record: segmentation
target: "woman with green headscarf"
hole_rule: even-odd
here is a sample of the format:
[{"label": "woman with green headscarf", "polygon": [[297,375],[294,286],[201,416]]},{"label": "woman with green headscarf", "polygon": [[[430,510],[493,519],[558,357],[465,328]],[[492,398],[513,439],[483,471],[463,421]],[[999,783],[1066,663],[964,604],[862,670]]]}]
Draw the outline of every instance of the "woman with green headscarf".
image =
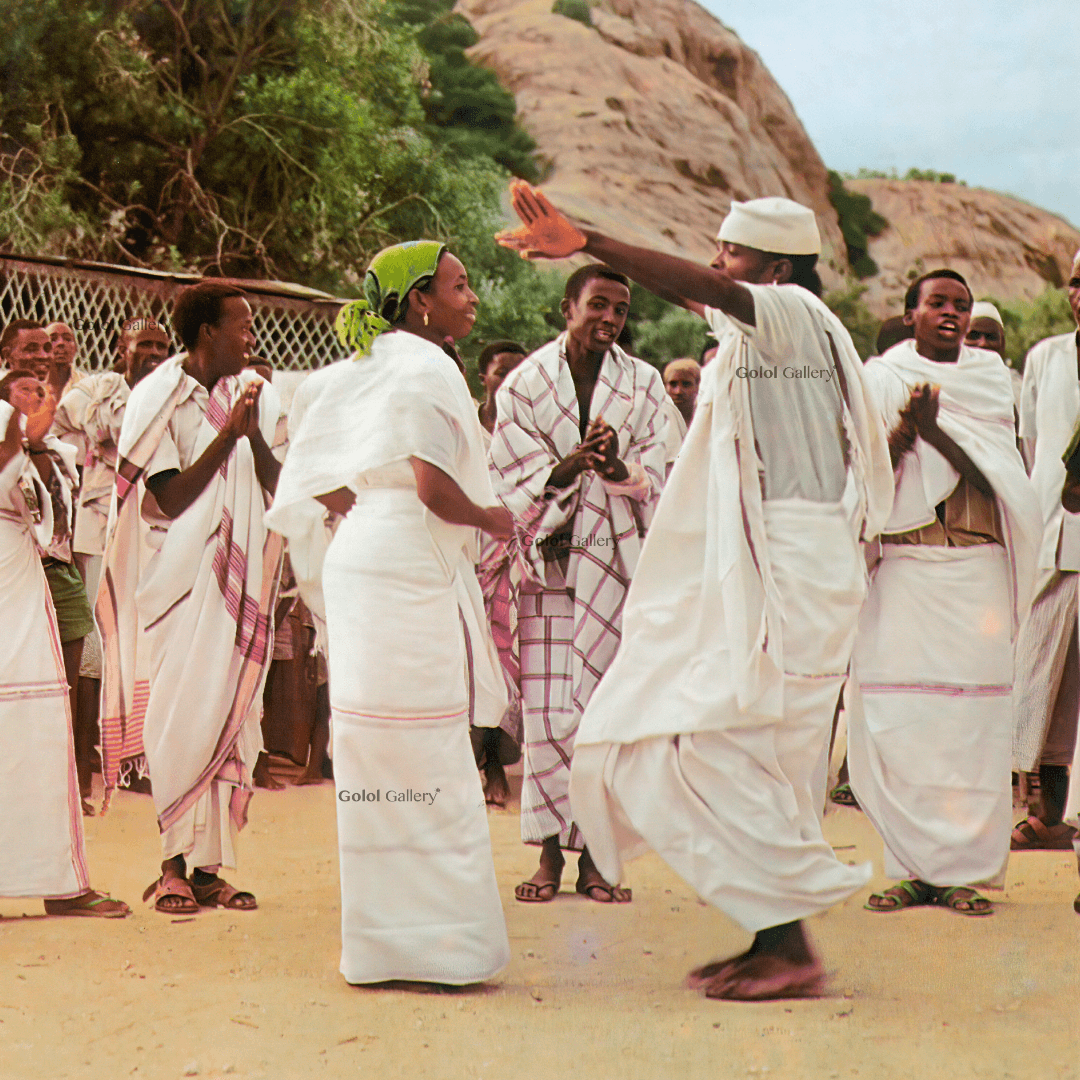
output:
[{"label": "woman with green headscarf", "polygon": [[[364,299],[346,306],[337,319],[338,332],[355,355],[313,374],[297,392],[290,423],[290,446],[267,523],[288,537],[292,561],[314,611],[326,611],[342,898],[342,973],[351,984],[403,980],[464,985],[490,978],[509,961],[509,945],[494,872],[484,798],[469,739],[469,719],[500,717],[506,705],[505,690],[474,570],[479,531],[507,538],[513,523],[492,494],[477,415],[462,373],[442,346],[471,332],[477,301],[462,263],[439,243],[423,241],[389,247],[374,258],[364,280]],[[320,564],[324,506],[344,515]]]}]

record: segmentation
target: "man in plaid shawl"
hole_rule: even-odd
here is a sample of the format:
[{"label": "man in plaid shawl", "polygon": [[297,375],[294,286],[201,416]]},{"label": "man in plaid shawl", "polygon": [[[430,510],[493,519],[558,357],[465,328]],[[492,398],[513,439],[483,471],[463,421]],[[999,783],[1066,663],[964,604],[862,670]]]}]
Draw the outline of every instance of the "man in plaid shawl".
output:
[{"label": "man in plaid shawl", "polygon": [[539,870],[514,893],[521,902],[548,902],[558,893],[564,861],[562,849],[581,850],[576,891],[598,902],[629,902],[630,890],[611,886],[597,870],[570,815],[568,788],[574,741],[581,714],[619,647],[622,606],[665,475],[664,386],[658,371],[624,352],[616,343],[630,308],[628,279],[598,263],[580,268],[568,279],[561,308],[568,330],[529,357],[507,377],[496,398],[498,419],[490,452],[496,493],[514,515],[522,534],[528,575],[521,588],[518,625],[526,760],[521,809],[522,840],[542,846]]},{"label": "man in plaid shawl", "polygon": [[[271,615],[279,575],[281,542],[264,524],[266,502],[275,489],[280,468],[270,449],[280,409],[272,389],[244,366],[254,348],[251,309],[239,288],[207,280],[183,292],[176,303],[173,323],[188,352],[167,360],[133,389],[126,408],[118,451],[116,492],[97,607],[105,654],[103,716],[131,717],[134,707],[134,638],[150,652],[150,683],[142,735],[163,844],[162,874],[146,895],[156,890],[156,909],[171,914],[194,913],[203,905],[248,910],[256,906],[254,895],[236,890],[217,875],[221,865],[235,866],[234,832],[244,824],[252,786],[251,771],[262,745],[258,709],[271,654]],[[139,571],[140,514],[152,524],[153,558]],[[144,634],[124,632],[136,612]]]}]

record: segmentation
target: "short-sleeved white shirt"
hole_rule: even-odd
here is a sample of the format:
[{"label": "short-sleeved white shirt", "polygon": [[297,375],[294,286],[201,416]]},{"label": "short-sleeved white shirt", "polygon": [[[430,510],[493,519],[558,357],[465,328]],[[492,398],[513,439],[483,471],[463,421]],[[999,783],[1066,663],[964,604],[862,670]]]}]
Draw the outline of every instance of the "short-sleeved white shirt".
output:
[{"label": "short-sleeved white shirt", "polygon": [[748,326],[715,309],[706,308],[706,316],[721,346],[715,362],[730,362],[724,351],[735,350],[736,377],[748,379],[751,416],[761,471],[763,500],[797,498],[818,502],[838,502],[842,498],[847,480],[842,394],[832,354],[823,353],[813,321],[816,316],[810,307],[799,299],[799,285],[746,285],[754,297],[756,326]]}]

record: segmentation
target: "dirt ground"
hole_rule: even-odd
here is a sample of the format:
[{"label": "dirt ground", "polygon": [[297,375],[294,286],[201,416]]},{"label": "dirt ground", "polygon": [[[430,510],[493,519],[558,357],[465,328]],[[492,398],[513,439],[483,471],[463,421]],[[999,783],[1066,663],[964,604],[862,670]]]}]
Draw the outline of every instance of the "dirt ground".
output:
[{"label": "dirt ground", "polygon": [[[608,908],[565,891],[550,905],[523,905],[513,900],[513,886],[535,867],[535,850],[520,844],[515,809],[489,815],[513,954],[509,968],[483,988],[448,995],[349,987],[338,974],[339,910],[333,785],[257,793],[234,882],[257,893],[261,908],[251,914],[208,911],[186,921],[159,915],[138,900],[160,861],[152,807],[148,797],[121,793],[107,816],[87,820],[87,846],[94,885],[128,901],[137,911],[126,921],[44,918],[40,901],[0,901],[0,1078],[302,1078],[307,1077],[512,1078],[740,1078],[950,1080],[1062,1080],[1080,1077],[1080,919],[1070,905],[1079,885],[1072,852],[1015,854],[995,916],[977,920],[930,908],[880,916],[862,910],[863,893],[810,923],[831,976],[829,997],[811,1001],[741,1005],[706,1001],[682,987],[691,966],[741,950],[748,935],[702,902],[654,855],[631,865],[632,904]],[[875,862],[874,887],[883,885],[880,841],[858,810],[834,808],[826,818],[826,834],[843,859]]]}]

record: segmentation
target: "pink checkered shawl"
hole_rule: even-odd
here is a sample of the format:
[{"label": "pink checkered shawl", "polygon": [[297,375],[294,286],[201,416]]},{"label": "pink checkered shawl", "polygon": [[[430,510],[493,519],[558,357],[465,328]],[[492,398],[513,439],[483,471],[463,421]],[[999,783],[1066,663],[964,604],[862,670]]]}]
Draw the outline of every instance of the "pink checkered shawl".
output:
[{"label": "pink checkered shawl", "polygon": [[543,586],[548,579],[540,540],[568,532],[572,537],[565,584],[574,601],[573,687],[576,709],[583,709],[618,648],[622,607],[665,476],[665,417],[661,407],[666,393],[657,370],[614,346],[605,354],[590,406],[591,418],[602,417],[618,434],[619,456],[632,475],[623,484],[608,483],[592,471],[581,474],[571,486],[555,493],[545,490],[552,469],[581,443],[577,392],[565,356],[565,334],[529,356],[506,380],[498,393],[498,421],[490,451],[493,483],[497,496],[516,517],[522,560],[535,584]]},{"label": "pink checkered shawl", "polygon": [[[224,717],[199,708],[197,686],[176,687],[191,703],[190,743],[182,756],[188,762],[167,776],[152,776],[160,829],[166,830],[193,805],[233,754],[240,731],[262,688],[272,653],[272,615],[280,569],[282,541],[264,526],[266,498],[256,476],[250,443],[243,438],[196,502],[169,524],[164,542],[146,570],[140,573],[140,517],[145,473],[177,407],[191,395],[196,384],[182,369],[183,354],[167,361],[137,386],[128,401],[118,451],[117,477],[96,612],[103,639],[102,739],[106,784],[115,784],[117,766],[141,737],[145,700],[136,676],[139,615],[150,626],[181,603],[206,604],[208,612],[236,623],[233,656],[214,657],[214,662],[235,673],[232,699]],[[216,382],[204,416],[203,447],[225,426],[236,398],[256,376],[248,372]],[[264,385],[259,424],[269,444],[279,415],[274,394]],[[244,823],[250,790],[250,777],[237,791],[231,811],[239,826]],[[217,596],[199,597],[193,591],[200,580],[209,582]],[[192,765],[190,749],[198,744],[208,747],[203,759]],[[197,642],[186,642],[178,647],[197,648]],[[199,573],[209,559],[210,574]]]}]

